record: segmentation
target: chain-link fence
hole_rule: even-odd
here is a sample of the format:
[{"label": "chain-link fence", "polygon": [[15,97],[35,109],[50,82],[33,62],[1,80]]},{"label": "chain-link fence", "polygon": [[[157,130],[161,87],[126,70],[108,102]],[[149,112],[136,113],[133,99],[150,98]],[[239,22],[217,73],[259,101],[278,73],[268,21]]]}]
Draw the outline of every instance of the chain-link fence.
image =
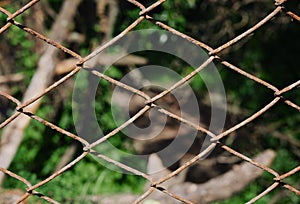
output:
[{"label": "chain-link fence", "polygon": [[[293,168],[288,172],[280,173],[263,164],[259,158],[253,159],[222,143],[221,140],[237,130],[263,115],[278,103],[283,103],[300,112],[300,107],[291,99],[287,99],[282,95],[300,86],[300,80],[290,84],[283,88],[279,88],[231,63],[222,59],[219,55],[221,52],[248,37],[255,31],[262,28],[272,19],[283,13],[295,21],[300,21],[300,17],[292,11],[288,10],[284,7],[285,0],[275,1],[274,10],[250,28],[217,48],[213,48],[163,23],[150,16],[151,11],[165,2],[164,0],[158,1],[147,7],[135,0],[127,0],[140,9],[139,17],[120,33],[86,56],[82,56],[61,44],[63,40],[55,33],[50,33],[49,36],[40,33],[17,20],[20,15],[41,2],[37,0],[33,0],[13,13],[1,7],[0,12],[8,17],[6,23],[0,30],[1,35],[16,26],[35,38],[44,41],[45,53],[49,53],[39,60],[39,66],[44,66],[37,73],[32,80],[39,81],[43,79],[43,83],[35,83],[39,86],[29,87],[21,101],[1,90],[0,95],[17,105],[14,113],[0,124],[2,130],[2,138],[1,151],[7,153],[7,158],[0,157],[3,165],[0,169],[5,175],[21,181],[27,186],[26,193],[18,200],[18,204],[33,196],[54,203],[58,203],[55,198],[39,193],[37,189],[63,174],[91,153],[101,159],[137,176],[142,177],[151,184],[142,195],[136,197],[134,203],[140,203],[151,196],[156,190],[166,195],[184,203],[201,203],[195,196],[209,190],[190,185],[186,187],[195,189],[186,195],[177,194],[175,188],[165,188],[164,184],[203,158],[216,147],[224,150],[238,157],[247,163],[259,168],[273,176],[268,187],[250,200],[249,203],[253,203],[268,194],[276,188],[288,189],[299,196],[300,192],[296,187],[286,183],[285,179],[299,172],[300,166]],[[152,97],[146,93],[112,78],[96,70],[85,69],[84,64],[96,56],[108,47],[112,46],[137,26],[144,21],[148,21],[169,32],[192,43],[208,52],[209,58],[199,67],[169,88]],[[160,106],[155,103],[192,78],[212,61],[219,63],[241,75],[273,91],[275,96],[262,108],[253,114],[248,115],[246,119],[236,124],[219,134],[214,133],[182,116],[177,115]],[[39,106],[41,98],[61,85],[66,82],[83,68],[106,80],[115,86],[120,87],[145,99],[144,106],[128,120],[112,131],[97,141],[89,142],[83,138],[62,128],[35,114]],[[120,131],[130,125],[142,115],[153,108],[164,114],[209,136],[211,141],[199,154],[187,160],[179,167],[163,177],[155,179],[150,175],[108,157],[94,149],[95,146],[113,137]],[[5,167],[5,160],[13,157],[14,153],[8,150],[14,148],[8,144],[13,140],[20,144],[22,137],[19,133],[31,120],[35,120],[68,137],[79,142],[83,145],[82,154],[72,161],[55,172],[46,179],[38,183],[33,184],[24,178],[8,170],[8,163]],[[54,68],[51,56],[59,50],[77,59],[72,68],[68,73],[58,80],[51,82]],[[66,32],[63,23],[72,17],[74,13],[68,13],[63,16],[57,15],[58,21],[54,23],[55,31]],[[63,9],[72,11],[71,7],[76,7],[80,1],[66,1]],[[179,184],[178,188],[187,188],[183,185]],[[7,144],[2,141],[7,140]]]}]

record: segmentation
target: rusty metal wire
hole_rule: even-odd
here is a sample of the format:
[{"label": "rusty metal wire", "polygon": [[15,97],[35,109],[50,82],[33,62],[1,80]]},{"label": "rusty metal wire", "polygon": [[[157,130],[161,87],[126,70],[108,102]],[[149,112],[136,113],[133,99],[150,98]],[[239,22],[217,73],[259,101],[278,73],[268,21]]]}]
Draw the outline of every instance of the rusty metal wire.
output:
[{"label": "rusty metal wire", "polygon": [[[300,17],[291,11],[289,11],[281,4],[286,1],[276,1],[274,8],[269,14],[246,31],[215,49],[155,19],[149,15],[150,11],[165,2],[165,0],[160,0],[147,7],[135,0],[127,0],[140,9],[139,17],[130,25],[119,34],[97,49],[86,56],[82,56],[42,34],[35,31],[18,22],[15,18],[40,1],[33,0],[12,14],[5,9],[0,7],[0,12],[7,16],[7,23],[0,30],[0,35],[2,34],[13,26],[18,27],[27,33],[72,56],[78,60],[76,67],[68,74],[55,82],[44,90],[44,92],[38,94],[34,97],[26,101],[21,102],[12,96],[0,91],[0,95],[8,99],[16,105],[16,113],[11,116],[0,124],[0,128],[3,128],[22,114],[27,116],[49,127],[65,136],[69,137],[81,143],[84,147],[81,155],[46,179],[33,185],[24,178],[6,169],[0,167],[0,171],[11,177],[24,183],[27,187],[26,192],[18,202],[20,203],[31,196],[36,196],[51,203],[59,203],[54,199],[36,192],[38,188],[44,185],[56,177],[60,176],[83,159],[90,153],[108,162],[136,175],[143,177],[151,183],[150,187],[134,203],[140,203],[150,195],[155,190],[160,191],[171,197],[184,203],[192,203],[192,202],[159,186],[168,180],[192,165],[198,160],[202,158],[217,145],[232,154],[273,175],[274,179],[270,181],[271,185],[262,192],[251,199],[248,203],[253,203],[278,187],[284,188],[300,196],[300,191],[295,187],[283,181],[285,179],[295,174],[300,171],[300,165],[286,173],[282,174],[253,160],[245,155],[223,144],[220,140],[225,137],[261,116],[272,107],[276,104],[283,102],[297,111],[300,111],[300,106],[292,101],[284,98],[282,94],[290,91],[299,86],[300,81],[295,82],[282,89],[277,87],[242,69],[222,59],[218,54],[246,37],[251,35],[254,31],[261,28],[273,18],[276,18],[281,11],[294,20],[300,22]],[[114,44],[143,21],[148,21],[163,29],[189,41],[194,44],[201,47],[209,52],[210,57],[201,66],[168,89],[152,97],[141,91],[115,80],[104,74],[91,70],[96,75],[103,78],[112,84],[121,87],[146,99],[147,101],[144,107],[127,121],[94,143],[90,143],[84,139],[59,127],[48,121],[32,113],[25,111],[25,108],[58,87],[61,84],[65,82],[83,68],[83,63],[91,59],[106,48]],[[122,129],[131,124],[143,114],[150,109],[157,106],[154,102],[160,99],[192,78],[201,70],[204,69],[212,60],[216,60],[224,66],[249,79],[273,91],[275,96],[269,103],[253,114],[249,116],[244,120],[218,135],[216,135],[202,127],[189,121],[189,118],[184,118],[173,114],[161,107],[157,107],[161,113],[165,114],[198,130],[205,133],[211,137],[211,144],[202,152],[168,175],[156,181],[148,175],[105,156],[92,148],[112,137]]]}]

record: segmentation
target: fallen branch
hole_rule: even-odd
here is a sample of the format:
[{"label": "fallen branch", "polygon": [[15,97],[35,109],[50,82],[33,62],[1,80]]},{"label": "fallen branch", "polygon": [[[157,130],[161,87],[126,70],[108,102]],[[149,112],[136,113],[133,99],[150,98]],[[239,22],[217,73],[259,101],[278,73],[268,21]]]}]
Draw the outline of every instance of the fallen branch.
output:
[{"label": "fallen branch", "polygon": [[[248,162],[243,162],[242,164],[234,166],[231,170],[219,176],[214,178],[203,184],[198,184],[184,183],[181,185],[175,186],[172,188],[170,188],[170,192],[177,194],[195,203],[201,203],[210,202],[218,200],[222,200],[230,197],[234,194],[242,190],[262,174],[263,170],[255,166]],[[253,158],[253,160],[263,165],[268,166],[271,164],[275,156],[275,152],[271,150],[266,150]]]}]

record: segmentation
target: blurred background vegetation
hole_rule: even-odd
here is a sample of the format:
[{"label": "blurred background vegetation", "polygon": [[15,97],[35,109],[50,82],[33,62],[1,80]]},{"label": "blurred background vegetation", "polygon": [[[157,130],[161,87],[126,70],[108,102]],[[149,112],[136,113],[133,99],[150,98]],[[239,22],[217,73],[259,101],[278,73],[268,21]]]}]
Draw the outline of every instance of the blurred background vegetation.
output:
[{"label": "blurred background vegetation", "polygon": [[[150,13],[151,16],[180,31],[215,48],[221,45],[251,27],[274,9],[274,2],[270,0],[219,0],[198,1],[194,0],[168,0]],[[220,54],[221,58],[266,81],[281,89],[299,79],[300,25],[282,13],[239,43],[225,50]],[[283,103],[279,103],[265,114],[250,124],[233,134],[224,142],[245,155],[252,156],[265,149],[269,148],[276,151],[276,157],[271,167],[283,174],[299,165],[300,155],[300,131],[299,127],[300,119],[299,112]],[[122,174],[108,169],[89,156],[62,175],[37,190],[63,203],[81,202],[79,198],[89,195],[96,195],[104,193],[111,194],[128,192],[139,193],[143,192],[144,180],[136,176]],[[9,169],[33,183],[40,181],[51,175],[66,151],[72,146],[76,146],[72,158],[82,153],[80,145],[36,121],[32,121],[26,130],[24,139]],[[138,18],[139,9],[126,1],[116,1],[117,16],[111,36],[105,36],[106,28],[102,26],[96,0],[82,0],[70,29],[70,35],[64,46],[82,55],[86,55],[106,40],[116,35]],[[38,60],[43,51],[43,43],[16,27],[13,27],[0,37],[1,54],[0,59],[0,75],[22,74],[21,80],[0,84],[0,89],[21,100],[22,96],[35,72]],[[223,79],[229,106],[237,108],[236,112],[228,112],[231,124],[235,124],[261,108],[273,99],[273,92],[266,88],[215,62]],[[42,104],[36,114],[75,134],[71,106],[74,78],[69,80],[43,98]],[[17,21],[46,35],[62,5],[61,0],[47,0],[39,3],[17,18]],[[96,111],[103,132],[108,133],[116,127],[110,112],[110,94],[113,87],[108,83],[100,81],[101,90],[97,96],[102,100],[95,100]],[[271,176],[267,173],[229,200],[216,203],[245,203],[270,185]],[[281,188],[277,188],[256,203],[299,203],[300,199],[294,194]],[[165,64],[153,54],[137,53],[146,58],[152,63],[168,66],[173,63],[177,73],[186,74],[190,67],[181,63],[169,62]],[[4,121],[13,111],[14,105],[1,97],[0,120]],[[0,1],[0,5],[13,13],[28,1]],[[113,65],[106,74],[119,80],[128,70]],[[25,185],[7,176],[2,187],[6,189],[19,188],[24,189]],[[191,85],[197,94],[200,101],[204,89],[199,78],[191,81]],[[128,144],[119,136],[109,140],[118,148],[128,152]],[[283,96],[300,105],[299,89],[296,89]],[[286,3],[287,8],[299,13],[300,9],[300,2],[296,0]],[[288,178],[287,182],[299,189],[299,173]],[[137,29],[159,28],[146,21],[139,25]],[[5,25],[6,16],[0,13],[1,26]],[[153,0],[140,1],[146,6],[151,5]],[[57,58],[64,60],[67,56],[61,52]],[[53,81],[62,77],[64,75],[56,75]],[[110,11],[104,11],[105,16]],[[32,203],[37,201],[32,197]]]}]

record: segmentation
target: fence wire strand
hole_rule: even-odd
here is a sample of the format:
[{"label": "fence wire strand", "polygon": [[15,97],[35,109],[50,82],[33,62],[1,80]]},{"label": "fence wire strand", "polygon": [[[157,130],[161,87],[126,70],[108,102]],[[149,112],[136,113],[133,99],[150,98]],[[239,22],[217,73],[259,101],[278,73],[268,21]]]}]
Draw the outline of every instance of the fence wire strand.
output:
[{"label": "fence wire strand", "polygon": [[[54,130],[65,136],[77,141],[83,145],[82,154],[62,168],[44,180],[33,185],[24,178],[6,169],[0,167],[0,171],[9,176],[23,183],[27,186],[26,192],[17,203],[23,202],[31,196],[35,196],[51,203],[59,203],[52,198],[37,192],[38,188],[46,184],[55,178],[63,174],[72,167],[77,164],[89,154],[93,155],[133,174],[143,177],[151,183],[149,187],[134,203],[140,203],[147,198],[155,191],[159,191],[175,199],[184,203],[192,203],[192,202],[160,186],[161,185],[195,163],[202,158],[216,146],[219,146],[226,151],[232,154],[274,176],[274,180],[269,182],[272,184],[262,192],[251,199],[248,203],[253,203],[260,199],[279,186],[295,193],[300,196],[299,190],[296,187],[282,181],[299,172],[300,166],[295,167],[288,172],[283,174],[258,162],[222,143],[220,140],[261,116],[276,104],[282,102],[300,112],[300,106],[290,99],[285,99],[283,94],[295,89],[300,86],[300,81],[297,81],[283,88],[279,88],[264,80],[224,60],[219,56],[220,52],[232,46],[245,38],[250,36],[254,31],[261,28],[273,18],[276,18],[281,11],[294,20],[300,22],[300,17],[295,13],[284,8],[283,4],[286,1],[275,1],[275,9],[254,25],[249,29],[225,43],[215,49],[161,22],[150,15],[151,11],[165,2],[165,0],[160,0],[147,7],[135,0],[126,0],[130,3],[140,9],[139,17],[119,34],[100,47],[86,56],[82,56],[57,42],[38,32],[18,22],[16,18],[32,7],[40,2],[39,0],[32,0],[14,13],[11,13],[4,8],[0,7],[0,12],[7,16],[7,22],[0,30],[0,35],[14,26],[21,29],[25,32],[70,55],[78,60],[72,71],[49,86],[42,92],[31,98],[27,101],[22,102],[7,93],[0,91],[0,95],[14,103],[16,106],[15,113],[0,124],[0,128],[3,128],[12,122],[21,115],[25,115]],[[163,29],[168,31],[208,51],[210,56],[208,60],[168,89],[152,97],[143,92],[123,83],[95,70],[84,67],[84,63],[93,58],[105,49],[113,45],[144,20],[152,23]],[[85,69],[102,78],[117,87],[120,87],[134,94],[137,94],[146,99],[145,106],[127,121],[94,143],[90,143],[81,137],[66,130],[38,116],[34,113],[25,111],[25,108],[55,89],[79,72],[81,69]],[[273,91],[275,97],[259,110],[252,114],[242,121],[228,129],[218,135],[190,121],[189,118],[184,118],[173,113],[155,104],[155,101],[160,99],[192,78],[214,60],[215,61],[234,71],[238,74],[251,80]],[[108,157],[93,149],[97,145],[116,135],[122,129],[131,124],[147,111],[156,106],[160,112],[172,118],[204,133],[210,135],[212,143],[206,147],[206,149],[169,174],[157,180],[146,174],[138,170],[123,164]]]}]

